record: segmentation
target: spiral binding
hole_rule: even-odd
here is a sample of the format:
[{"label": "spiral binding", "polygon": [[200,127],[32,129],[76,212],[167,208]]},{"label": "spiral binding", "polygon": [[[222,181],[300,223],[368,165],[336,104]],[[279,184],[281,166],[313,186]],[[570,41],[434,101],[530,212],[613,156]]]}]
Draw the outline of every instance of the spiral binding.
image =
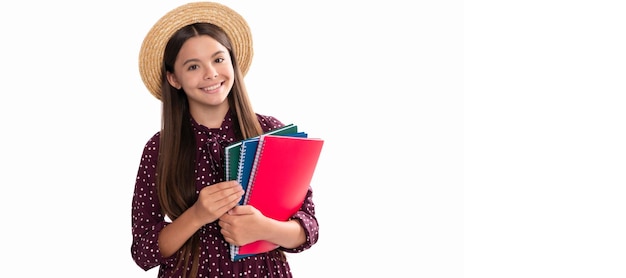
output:
[{"label": "spiral binding", "polygon": [[253,189],[253,186],[256,175],[257,170],[261,155],[262,156],[264,139],[266,135],[261,135],[258,144],[257,149],[251,171],[250,176],[248,183],[248,185],[244,199],[244,205],[248,204],[249,199],[251,194],[250,194]]},{"label": "spiral binding", "polygon": [[226,181],[231,180],[230,173],[230,165],[229,167],[230,162],[229,155],[225,155],[225,179]]},{"label": "spiral binding", "polygon": [[246,144],[242,144],[241,146],[240,153],[240,159],[238,164],[237,175],[236,179],[241,185],[242,180],[243,172],[242,174],[244,163],[245,162],[241,158],[245,157],[246,148]]}]

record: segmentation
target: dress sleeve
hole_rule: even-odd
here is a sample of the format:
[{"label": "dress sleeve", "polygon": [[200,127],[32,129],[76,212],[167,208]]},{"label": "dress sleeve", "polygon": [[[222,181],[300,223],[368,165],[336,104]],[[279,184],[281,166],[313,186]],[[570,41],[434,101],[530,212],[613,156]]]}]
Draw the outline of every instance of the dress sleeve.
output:
[{"label": "dress sleeve", "polygon": [[304,203],[301,207],[290,219],[294,219],[299,221],[301,225],[304,229],[306,237],[306,241],[300,246],[291,249],[280,247],[280,249],[286,252],[293,253],[297,253],[301,252],[310,248],[318,241],[319,235],[318,233],[319,227],[317,219],[315,215],[315,206],[313,200],[312,189],[309,187]]},{"label": "dress sleeve", "polygon": [[139,168],[137,173],[132,201],[132,216],[131,220],[132,228],[132,240],[131,251],[132,257],[136,264],[146,271],[163,263],[169,263],[168,258],[163,258],[159,250],[158,241],[158,233],[169,223],[165,221],[158,198],[156,190],[156,171],[158,154],[159,136],[158,132],[145,145],[141,158]]},{"label": "dress sleeve", "polygon": [[284,126],[284,124],[276,118],[272,116],[257,114],[257,117],[260,124],[263,130],[263,132],[267,132],[274,129],[279,128]]}]

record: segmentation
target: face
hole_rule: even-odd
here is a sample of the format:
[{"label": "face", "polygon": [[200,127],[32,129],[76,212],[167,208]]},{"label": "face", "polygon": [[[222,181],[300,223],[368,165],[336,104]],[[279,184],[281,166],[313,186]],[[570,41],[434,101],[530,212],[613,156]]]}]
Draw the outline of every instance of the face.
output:
[{"label": "face", "polygon": [[179,52],[174,65],[174,73],[167,73],[168,82],[174,87],[179,89],[182,88],[187,96],[189,101],[189,105],[191,110],[203,109],[207,108],[211,109],[228,106],[227,97],[233,85],[234,71],[228,51],[224,46],[211,37],[206,35],[189,38],[183,45]]}]

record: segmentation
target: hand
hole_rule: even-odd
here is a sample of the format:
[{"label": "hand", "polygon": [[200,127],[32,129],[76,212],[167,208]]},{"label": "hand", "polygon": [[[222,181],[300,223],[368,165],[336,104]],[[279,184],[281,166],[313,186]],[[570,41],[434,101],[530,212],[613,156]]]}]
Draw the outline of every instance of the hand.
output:
[{"label": "hand", "polygon": [[218,224],[220,225],[222,234],[228,243],[239,246],[259,240],[264,239],[265,229],[268,218],[255,208],[252,206],[247,205],[243,206],[236,206],[220,217]]},{"label": "hand", "polygon": [[236,206],[243,195],[244,191],[240,185],[235,181],[226,181],[204,187],[199,193],[198,199],[191,208],[194,212],[195,218],[199,220],[202,225],[215,221],[229,210]]}]

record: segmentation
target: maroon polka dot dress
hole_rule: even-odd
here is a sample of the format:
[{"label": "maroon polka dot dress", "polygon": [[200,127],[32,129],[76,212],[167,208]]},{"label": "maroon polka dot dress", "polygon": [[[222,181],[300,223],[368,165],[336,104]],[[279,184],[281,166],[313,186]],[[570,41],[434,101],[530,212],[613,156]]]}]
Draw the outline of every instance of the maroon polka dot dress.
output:
[{"label": "maroon polka dot dress", "polygon": [[[278,250],[296,254],[310,248],[318,239],[318,224],[315,214],[311,188],[309,190],[304,203],[300,209],[292,218],[299,220],[306,233],[306,243],[294,249],[280,248],[269,252],[248,257],[233,262],[230,258],[229,246],[219,231],[217,221],[207,224],[199,230],[201,246],[200,261],[198,277],[292,277],[288,262],[284,260]],[[158,277],[182,277],[182,271],[175,272],[177,253],[169,257],[161,256],[157,240],[159,232],[171,222],[163,216],[156,192],[155,178],[160,134],[157,132],[145,145],[137,174],[132,203],[132,237],[131,254],[136,264],[146,271],[159,266]],[[220,128],[207,128],[192,120],[192,126],[195,134],[197,150],[195,176],[197,194],[203,187],[224,181],[224,162],[223,151],[226,146],[242,139],[233,115],[229,110]],[[273,117],[256,114],[265,132],[285,125]],[[191,265],[187,265],[187,271],[191,270]]]}]

